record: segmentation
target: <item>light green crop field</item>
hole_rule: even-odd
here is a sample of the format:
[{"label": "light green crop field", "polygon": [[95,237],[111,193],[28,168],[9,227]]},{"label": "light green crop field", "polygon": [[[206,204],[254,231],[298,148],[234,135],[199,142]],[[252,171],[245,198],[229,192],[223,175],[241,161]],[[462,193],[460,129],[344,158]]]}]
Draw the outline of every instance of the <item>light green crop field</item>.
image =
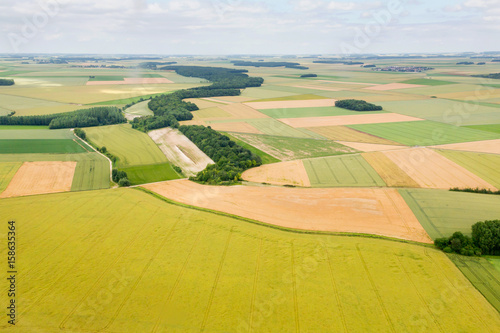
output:
[{"label": "light green crop field", "polygon": [[412,122],[403,122],[375,124],[353,125],[346,126],[356,130],[397,142],[410,146],[426,146],[465,142],[498,139],[500,138],[500,134],[498,134],[461,127],[430,121],[416,121]]},{"label": "light green crop field", "polygon": [[456,265],[460,270],[491,304],[500,312],[500,272],[488,259],[479,257],[469,257],[452,254],[448,256]]},{"label": "light green crop field", "polygon": [[292,95],[284,97],[272,98],[251,101],[254,102],[258,102],[275,101],[279,101],[300,100],[309,100],[322,99],[326,99],[328,98],[319,95],[309,94],[303,94],[299,95]]},{"label": "light green crop field", "polygon": [[2,139],[0,142],[0,154],[26,154],[37,153],[60,154],[83,153],[88,151],[75,141],[70,139],[42,139],[44,140],[36,139]]},{"label": "light green crop field", "polygon": [[142,132],[132,129],[131,125],[127,124],[116,125],[97,127],[85,128],[87,139],[97,146],[101,147],[105,146],[110,153],[119,158],[118,162],[116,163],[118,168],[124,168],[130,166],[145,165],[167,163],[167,159],[160,149],[148,135]]},{"label": "light green crop field", "polygon": [[385,111],[377,111],[359,112],[347,110],[342,108],[332,107],[312,107],[308,108],[289,108],[271,109],[259,110],[260,112],[265,114],[273,118],[290,118],[313,117],[329,116],[348,115],[373,114],[381,113],[385,113]]},{"label": "light green crop field", "polygon": [[15,116],[37,115],[44,114],[51,114],[71,111],[76,110],[78,106],[46,100],[42,98],[37,98],[0,94],[0,107],[10,111],[16,111]]},{"label": "light green crop field", "polygon": [[157,182],[170,180],[182,178],[174,171],[170,163],[162,163],[164,164],[143,165],[124,168],[119,169],[126,172],[131,185],[136,185]]},{"label": "light green crop field", "polygon": [[0,193],[4,191],[7,187],[13,177],[22,164],[21,162],[0,162]]},{"label": "light green crop field", "polygon": [[492,185],[500,189],[500,155],[490,154],[484,154],[472,152],[467,152],[448,150],[438,150],[438,152],[447,158],[469,170]]},{"label": "light green crop field", "polygon": [[452,84],[456,84],[456,82],[445,81],[433,79],[427,79],[421,78],[423,79],[412,79],[401,82],[401,83],[412,84],[420,85],[435,86]]},{"label": "light green crop field", "polygon": [[38,126],[20,125],[0,125],[0,132],[6,130],[39,130],[44,129],[42,130],[47,130],[50,128],[47,126]]},{"label": "light green crop field", "polygon": [[277,120],[269,118],[258,118],[256,119],[249,119],[245,121],[259,130],[263,133],[269,135],[276,136],[280,136],[302,138],[311,138],[311,136],[305,133],[287,125]]},{"label": "light green crop field", "polygon": [[347,154],[358,152],[358,151],[354,149],[329,140],[325,140],[301,138],[294,138],[274,136],[264,135],[240,134],[233,133],[234,136],[278,159],[285,161],[308,158]]},{"label": "light green crop field", "polygon": [[382,102],[376,103],[382,106],[385,110],[438,122],[450,124],[458,126],[467,125],[498,123],[500,116],[500,109],[477,104],[472,104],[444,99],[424,99],[426,100],[392,101]]},{"label": "light green crop field", "polygon": [[[15,220],[18,228],[18,246],[22,251],[23,283],[18,284],[18,322],[13,329],[2,323],[5,332],[67,330],[113,332],[363,332],[371,331],[388,332],[498,332],[500,328],[500,315],[470,283],[443,253],[427,247],[379,239],[303,234],[278,230],[219,215],[168,204],[137,190],[126,189],[35,196],[0,200],[0,211],[5,218]],[[0,302],[7,304],[7,293],[1,293]]]},{"label": "light green crop field", "polygon": [[149,100],[145,100],[147,101],[140,102],[126,109],[125,110],[124,112],[128,114],[142,116],[154,115],[153,111],[148,107]]},{"label": "light green crop field", "polygon": [[292,92],[280,91],[268,89],[265,87],[261,88],[247,88],[243,90],[241,96],[252,98],[258,100],[262,99],[277,98],[287,96],[297,95],[296,94]]},{"label": "light green crop field", "polygon": [[413,189],[400,189],[399,191],[419,221],[432,239],[451,236],[454,232],[459,231],[467,235],[471,235],[471,226],[477,222],[481,221],[498,219],[500,215],[500,196],[460,192],[454,192],[443,190]]},{"label": "light green crop field", "polygon": [[499,257],[495,257],[489,256],[485,258],[492,264],[494,268],[500,272],[500,259]]},{"label": "light green crop field", "polygon": [[38,140],[57,139],[74,139],[75,137],[72,131],[68,129],[59,129],[55,130],[39,129],[40,128],[32,129],[25,129],[19,126],[12,126],[19,128],[15,130],[4,131],[0,131],[0,140],[11,140],[15,139],[19,140],[24,139]]},{"label": "light green crop field", "polygon": [[0,163],[13,162],[55,161],[75,161],[77,163],[71,189],[72,191],[91,190],[109,188],[110,182],[110,162],[106,158],[99,154],[94,152],[89,153],[71,154],[0,154]]},{"label": "light green crop field", "polygon": [[86,104],[89,105],[122,105],[124,106],[131,103],[136,103],[140,102],[141,99],[145,100],[147,99],[148,100],[154,97],[158,96],[172,93],[174,91],[167,91],[169,92],[162,93],[152,94],[141,96],[127,98],[119,99],[112,100],[94,103]]},{"label": "light green crop field", "polygon": [[352,156],[347,156],[329,157],[303,160],[303,163],[309,177],[310,182],[312,187],[350,187],[387,186],[381,178],[365,159],[360,155],[354,155]]},{"label": "light green crop field", "polygon": [[482,125],[466,126],[469,128],[485,131],[490,132],[496,133],[500,134],[500,124],[492,124],[490,125]]},{"label": "light green crop field", "polygon": [[263,164],[268,164],[280,162],[281,160],[278,159],[259,149],[249,144],[244,141],[239,139],[237,134],[233,133],[231,134],[227,133],[223,133],[227,136],[233,141],[235,142],[242,147],[249,150],[261,158]]}]

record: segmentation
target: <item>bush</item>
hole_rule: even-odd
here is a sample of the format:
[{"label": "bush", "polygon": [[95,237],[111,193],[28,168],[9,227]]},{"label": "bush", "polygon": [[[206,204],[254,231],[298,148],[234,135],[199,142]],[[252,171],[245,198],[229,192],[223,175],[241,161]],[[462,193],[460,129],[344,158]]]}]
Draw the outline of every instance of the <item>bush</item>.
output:
[{"label": "bush", "polygon": [[306,74],[299,76],[302,78],[316,77],[319,75],[315,74]]},{"label": "bush", "polygon": [[85,131],[79,128],[75,128],[74,131],[75,135],[76,135],[82,139],[82,140],[86,140],[86,135]]},{"label": "bush", "polygon": [[129,180],[127,179],[129,178],[121,178],[118,183],[119,186],[122,187],[129,187],[131,184]]},{"label": "bush", "polygon": [[0,79],[0,86],[10,86],[15,84],[14,80],[12,79]]},{"label": "bush", "polygon": [[384,109],[380,106],[375,105],[362,100],[348,99],[344,100],[340,100],[335,102],[335,106],[338,107],[356,111],[379,111]]}]

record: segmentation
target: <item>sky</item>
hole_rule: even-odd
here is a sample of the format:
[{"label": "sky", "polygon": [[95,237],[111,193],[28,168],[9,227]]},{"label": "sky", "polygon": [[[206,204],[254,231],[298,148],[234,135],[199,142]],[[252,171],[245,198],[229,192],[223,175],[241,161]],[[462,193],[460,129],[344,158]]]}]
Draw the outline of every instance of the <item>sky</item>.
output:
[{"label": "sky", "polygon": [[0,53],[47,53],[116,54],[190,55],[283,54],[338,54],[343,55],[371,53],[385,54],[410,53],[481,52],[500,50],[500,0],[390,0],[382,1],[348,0],[329,1],[321,0],[83,0],[0,0]]}]

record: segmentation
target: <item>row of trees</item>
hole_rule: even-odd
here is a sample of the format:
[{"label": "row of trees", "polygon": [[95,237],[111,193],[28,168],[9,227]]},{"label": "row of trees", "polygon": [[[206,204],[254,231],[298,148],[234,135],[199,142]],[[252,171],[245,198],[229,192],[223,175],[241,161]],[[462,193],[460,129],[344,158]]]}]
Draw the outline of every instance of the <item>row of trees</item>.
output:
[{"label": "row of trees", "polygon": [[345,99],[347,100],[340,100],[335,102],[335,106],[338,107],[347,109],[355,111],[378,111],[383,110],[382,106],[378,106],[367,102],[363,100],[349,99]]},{"label": "row of trees", "polygon": [[0,86],[10,86],[15,84],[14,80],[12,79],[0,79]]},{"label": "row of trees", "polygon": [[240,90],[249,87],[258,87],[262,85],[263,79],[259,77],[250,77],[246,74],[247,70],[238,70],[214,67],[186,66],[167,66],[160,68],[163,70],[175,70],[177,74],[189,77],[198,77],[214,82],[209,86],[181,90],[170,94],[165,94],[152,98],[147,106],[154,112],[154,117],[143,117],[134,119],[132,125],[137,129],[144,131],[170,126],[178,127],[178,121],[192,120],[193,116],[190,112],[198,110],[196,104],[184,101],[184,99],[193,98],[201,98],[219,96],[237,96],[241,94]]},{"label": "row of trees", "polygon": [[439,248],[445,252],[450,253],[456,253],[467,256],[494,255],[500,255],[500,220],[490,220],[492,221],[477,222],[472,227],[472,237],[464,235],[460,232],[455,232],[452,236],[436,239],[434,243]]},{"label": "row of trees", "polygon": [[304,78],[316,77],[319,75],[315,74],[305,74],[300,76],[302,78]]},{"label": "row of trees", "polygon": [[234,66],[240,66],[261,67],[272,67],[270,68],[279,67],[283,67],[288,68],[305,70],[310,68],[301,65],[300,63],[288,62],[260,62],[244,61],[237,60],[233,61],[230,62],[232,62]]},{"label": "row of trees", "polygon": [[338,60],[319,60],[317,61],[313,61],[313,63],[328,64],[336,64],[353,65],[362,65],[365,63],[361,62],[354,61]]},{"label": "row of trees", "polygon": [[490,74],[476,75],[471,75],[474,77],[479,77],[493,79],[500,79],[500,73],[494,73]]},{"label": "row of trees", "polygon": [[471,188],[462,188],[454,187],[456,188],[451,188],[450,191],[461,192],[477,193],[481,194],[485,194],[500,195],[500,190],[494,191],[489,189]]},{"label": "row of trees", "polygon": [[190,179],[204,183],[229,185],[241,181],[241,173],[250,168],[258,166],[262,164],[261,158],[250,151],[240,146],[226,136],[219,133],[209,127],[199,126],[180,126],[179,130],[194,143],[216,163],[211,165]]},{"label": "row of trees", "polygon": [[121,123],[125,123],[126,119],[122,114],[121,110],[115,107],[96,107],[94,108],[81,110],[65,113],[46,115],[22,116],[18,117],[8,116],[0,116],[0,125],[20,125],[49,126],[50,129],[70,128],[79,127],[90,127],[104,125],[109,125]]}]

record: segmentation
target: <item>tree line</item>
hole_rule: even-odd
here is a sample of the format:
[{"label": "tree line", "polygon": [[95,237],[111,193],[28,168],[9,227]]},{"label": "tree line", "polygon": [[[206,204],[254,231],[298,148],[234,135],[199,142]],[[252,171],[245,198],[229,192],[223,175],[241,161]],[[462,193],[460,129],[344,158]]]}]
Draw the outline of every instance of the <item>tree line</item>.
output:
[{"label": "tree line", "polygon": [[471,188],[462,188],[454,187],[456,188],[451,188],[450,191],[460,192],[464,192],[475,193],[483,194],[500,195],[500,190],[494,191],[489,189]]},{"label": "tree line", "polygon": [[440,249],[447,253],[456,253],[467,256],[494,255],[500,255],[500,220],[489,220],[491,221],[477,222],[472,227],[472,237],[464,235],[460,232],[455,232],[451,237],[437,238],[433,243]]},{"label": "tree line", "polygon": [[299,77],[304,78],[311,78],[316,77],[319,75],[315,74],[304,74]]},{"label": "tree line", "polygon": [[14,80],[12,79],[0,79],[0,86],[10,86],[15,84]]},{"label": "tree line", "polygon": [[126,119],[122,114],[121,110],[115,107],[95,107],[95,108],[79,110],[71,112],[46,115],[22,116],[17,117],[9,116],[0,116],[0,125],[21,125],[44,126],[49,126],[50,129],[70,128],[79,127],[89,127],[122,123],[126,123]]},{"label": "tree line", "polygon": [[479,77],[493,79],[500,79],[500,73],[490,73],[492,74],[475,75],[471,75],[474,77]]},{"label": "tree line", "polygon": [[279,67],[283,67],[288,68],[305,70],[309,69],[309,67],[301,66],[301,64],[300,63],[290,62],[256,62],[248,61],[235,60],[230,62],[235,66],[240,66],[261,67],[272,67],[270,68]]},{"label": "tree line", "polygon": [[313,63],[328,64],[336,64],[353,65],[362,65],[365,63],[361,62],[352,61],[340,60],[316,60],[318,61],[313,61]]},{"label": "tree line", "polygon": [[180,126],[179,130],[194,143],[208,156],[216,163],[211,165],[204,170],[198,173],[195,177],[190,178],[201,183],[230,185],[241,181],[241,173],[250,168],[258,166],[262,164],[261,158],[250,151],[240,146],[226,136],[221,134],[209,127],[199,126]]},{"label": "tree line", "polygon": [[357,111],[378,111],[383,110],[382,106],[378,106],[374,104],[369,103],[363,100],[349,99],[345,99],[347,100],[340,100],[335,102],[335,106],[338,107],[350,110]]}]

